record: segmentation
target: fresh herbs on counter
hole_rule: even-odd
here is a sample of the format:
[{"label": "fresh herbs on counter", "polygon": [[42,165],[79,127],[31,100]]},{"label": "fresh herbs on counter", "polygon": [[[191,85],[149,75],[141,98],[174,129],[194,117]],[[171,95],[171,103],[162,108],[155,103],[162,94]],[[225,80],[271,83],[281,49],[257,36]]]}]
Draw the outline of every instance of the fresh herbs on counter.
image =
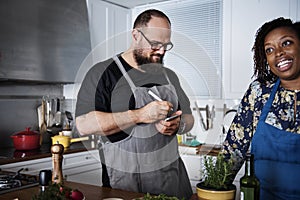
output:
[{"label": "fresh herbs on counter", "polygon": [[72,189],[62,184],[52,183],[54,184],[49,185],[44,192],[40,192],[38,195],[34,195],[32,198],[32,200],[83,200],[84,198],[84,197],[83,193],[76,189]]},{"label": "fresh herbs on counter", "polygon": [[[169,197],[164,194],[161,194],[157,196],[151,196],[148,192],[144,197],[136,199],[137,200],[180,200],[176,197]],[[181,199],[181,200],[185,200],[183,199],[185,198]]]}]

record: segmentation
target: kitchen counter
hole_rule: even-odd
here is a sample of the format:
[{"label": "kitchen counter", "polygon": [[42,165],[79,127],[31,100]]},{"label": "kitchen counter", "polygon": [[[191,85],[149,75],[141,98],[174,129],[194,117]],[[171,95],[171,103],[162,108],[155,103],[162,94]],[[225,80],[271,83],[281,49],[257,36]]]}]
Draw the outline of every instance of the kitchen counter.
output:
[{"label": "kitchen counter", "polygon": [[[0,149],[0,165],[8,164],[13,163],[24,161],[44,158],[49,157],[51,157],[51,153],[50,148],[51,148],[51,144],[43,144],[40,149],[28,151],[18,151],[13,148],[14,147],[8,148],[4,148]],[[81,152],[95,149],[95,145],[91,145],[91,141],[82,141],[84,142],[80,142],[72,143],[69,148],[64,151],[64,154],[67,154]],[[193,149],[195,149],[196,154],[204,155],[206,154],[213,155],[217,155],[221,148],[215,145],[205,144],[195,147],[189,147],[182,144],[180,144],[180,146],[187,147]]]},{"label": "kitchen counter", "polygon": [[210,144],[204,144],[197,146],[188,146],[184,144],[179,144],[179,147],[181,147],[181,149],[186,149],[181,152],[183,154],[201,155],[208,155],[215,156],[221,151],[221,147],[220,145]]},{"label": "kitchen counter", "polygon": [[[24,161],[38,159],[49,157],[52,157],[51,152],[50,147],[51,149],[51,144],[44,144],[39,148],[41,149],[26,151],[18,151],[13,148],[15,147],[8,148],[4,148],[0,149],[0,165]],[[72,143],[68,149],[65,149],[64,154],[67,154],[81,152],[94,149],[91,144],[91,141],[82,141],[84,142],[80,142]]]},{"label": "kitchen counter", "polygon": [[[122,190],[113,189],[97,186],[72,182],[67,182],[66,180],[65,185],[73,189],[77,189],[81,191],[85,196],[87,200],[101,200],[107,198],[121,198],[125,200],[131,200],[137,198],[143,197],[145,194],[140,193],[130,192]],[[31,199],[33,195],[38,194],[39,190],[39,189],[38,185],[34,187],[28,188],[8,193],[1,195],[1,199],[8,200],[29,200]],[[197,200],[197,197],[195,193],[190,200]]]}]

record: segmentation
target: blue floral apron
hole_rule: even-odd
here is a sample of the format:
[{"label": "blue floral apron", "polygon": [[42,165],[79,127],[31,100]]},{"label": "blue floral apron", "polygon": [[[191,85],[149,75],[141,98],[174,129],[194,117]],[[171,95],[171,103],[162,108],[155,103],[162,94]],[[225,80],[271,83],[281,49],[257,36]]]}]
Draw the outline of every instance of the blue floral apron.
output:
[{"label": "blue floral apron", "polygon": [[273,87],[271,94],[266,104],[263,108],[256,131],[253,137],[251,151],[255,157],[255,172],[261,184],[260,195],[260,200],[273,200],[277,199],[288,200],[293,200],[300,199],[300,134],[284,131],[266,123],[265,122],[266,118],[271,107],[280,82],[279,79]]}]

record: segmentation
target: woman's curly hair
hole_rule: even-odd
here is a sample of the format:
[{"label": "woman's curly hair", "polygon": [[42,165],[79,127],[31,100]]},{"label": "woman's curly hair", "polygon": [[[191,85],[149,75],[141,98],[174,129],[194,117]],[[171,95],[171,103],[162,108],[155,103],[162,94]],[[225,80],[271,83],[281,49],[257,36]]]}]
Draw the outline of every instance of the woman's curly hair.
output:
[{"label": "woman's curly hair", "polygon": [[290,19],[286,19],[282,17],[280,17],[264,24],[259,28],[256,34],[254,46],[253,45],[252,51],[254,51],[254,57],[253,55],[254,65],[254,72],[253,76],[256,76],[259,81],[263,83],[270,82],[274,82],[277,78],[277,76],[271,72],[268,65],[265,52],[264,43],[266,35],[273,30],[279,27],[290,27],[294,29],[295,30],[293,26],[292,27],[293,23]]}]

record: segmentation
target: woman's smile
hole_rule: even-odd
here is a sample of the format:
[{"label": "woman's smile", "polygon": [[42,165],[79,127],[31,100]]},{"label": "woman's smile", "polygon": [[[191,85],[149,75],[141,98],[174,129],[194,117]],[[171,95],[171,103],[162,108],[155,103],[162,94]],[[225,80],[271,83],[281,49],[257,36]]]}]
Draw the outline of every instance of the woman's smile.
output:
[{"label": "woman's smile", "polygon": [[279,71],[283,72],[290,69],[292,67],[293,61],[292,59],[282,59],[282,60],[278,62],[275,66],[277,67]]},{"label": "woman's smile", "polygon": [[295,31],[286,27],[281,27],[273,30],[265,37],[264,45],[266,58],[272,72],[280,78],[283,84],[289,88],[295,88],[291,85],[296,81],[296,82],[300,81],[300,57],[299,59],[300,51],[300,42]]}]

